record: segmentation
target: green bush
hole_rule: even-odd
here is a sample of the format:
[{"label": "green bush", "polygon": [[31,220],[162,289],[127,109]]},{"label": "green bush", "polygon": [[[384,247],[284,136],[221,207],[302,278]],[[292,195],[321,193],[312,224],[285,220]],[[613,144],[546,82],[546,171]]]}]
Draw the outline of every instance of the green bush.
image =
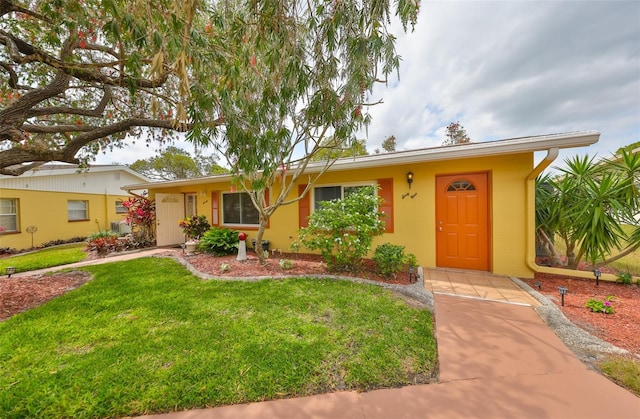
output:
[{"label": "green bush", "polygon": [[599,300],[594,298],[590,298],[585,305],[585,307],[590,309],[593,312],[601,312],[607,314],[611,314],[615,313],[614,308],[612,302],[615,298],[611,296],[607,296],[604,300]]},{"label": "green bush", "polygon": [[396,245],[389,243],[385,243],[376,247],[372,259],[376,263],[380,273],[387,278],[393,277],[402,270],[406,261],[405,247],[400,245]]},{"label": "green bush", "polygon": [[237,251],[239,241],[237,232],[228,228],[223,228],[215,227],[207,231],[206,231],[200,240],[198,247],[201,251],[212,254],[216,256],[222,256],[231,254]]},{"label": "green bush", "polygon": [[409,267],[414,268],[414,269],[418,267],[417,257],[412,253],[408,253],[405,257],[405,262],[408,266]]},{"label": "green bush", "polygon": [[281,268],[287,270],[292,269],[295,267],[295,263],[293,260],[289,259],[280,259],[278,263]]},{"label": "green bush", "polygon": [[361,265],[362,259],[369,251],[374,237],[380,235],[384,232],[384,222],[380,218],[384,215],[376,210],[380,205],[382,199],[377,197],[372,186],[362,188],[350,194],[342,200],[324,201],[320,203],[320,208],[313,212],[309,219],[309,226],[300,230],[300,241],[307,248],[311,250],[319,250],[328,268],[335,271],[357,271]]},{"label": "green bush", "polygon": [[617,279],[616,281],[621,283],[625,285],[630,285],[633,283],[631,274],[628,272],[625,272],[617,274]]}]

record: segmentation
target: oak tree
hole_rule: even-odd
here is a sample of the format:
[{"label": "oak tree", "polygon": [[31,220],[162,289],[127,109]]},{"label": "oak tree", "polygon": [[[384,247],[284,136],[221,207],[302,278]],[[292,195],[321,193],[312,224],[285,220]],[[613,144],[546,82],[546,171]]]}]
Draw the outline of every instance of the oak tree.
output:
[{"label": "oak tree", "polygon": [[140,159],[129,165],[130,168],[142,174],[151,179],[160,181],[167,180],[186,179],[224,173],[228,171],[217,164],[214,156],[208,155],[204,156],[200,154],[193,156],[188,152],[175,146],[169,146],[161,154],[145,159]]},{"label": "oak tree", "polygon": [[[89,162],[99,151],[123,146],[139,137],[149,141],[170,142],[172,133],[189,129],[191,125],[186,109],[193,100],[191,84],[194,68],[203,68],[198,64],[201,49],[212,51],[219,48],[214,37],[204,37],[206,30],[202,16],[207,4],[200,0],[0,0],[0,87],[0,174],[17,175],[46,162],[57,161],[72,163]],[[219,124],[220,120],[215,115],[208,123]]]}]

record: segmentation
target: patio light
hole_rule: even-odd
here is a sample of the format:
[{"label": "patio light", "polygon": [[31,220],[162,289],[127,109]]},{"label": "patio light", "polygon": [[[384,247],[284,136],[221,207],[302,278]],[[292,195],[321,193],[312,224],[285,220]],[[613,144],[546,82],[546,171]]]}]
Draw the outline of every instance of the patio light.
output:
[{"label": "patio light", "polygon": [[542,283],[538,281],[539,282],[535,282],[534,284],[540,291],[541,289]]},{"label": "patio light", "polygon": [[412,283],[413,281],[414,269],[413,267],[409,267],[409,283]]},{"label": "patio light", "polygon": [[14,274],[16,271],[16,267],[10,266],[5,268],[5,272],[8,278],[10,278],[12,274]]},{"label": "patio light", "polygon": [[561,305],[564,306],[564,296],[568,293],[568,289],[565,287],[558,287],[558,290],[561,296]]},{"label": "patio light", "polygon": [[410,171],[409,171],[406,176],[407,176],[407,182],[409,186],[409,189],[411,189],[411,184],[412,186],[414,174]]},{"label": "patio light", "polygon": [[596,268],[593,272],[594,275],[596,279],[596,286],[600,285],[599,284],[599,279],[601,275],[601,272],[597,269]]}]

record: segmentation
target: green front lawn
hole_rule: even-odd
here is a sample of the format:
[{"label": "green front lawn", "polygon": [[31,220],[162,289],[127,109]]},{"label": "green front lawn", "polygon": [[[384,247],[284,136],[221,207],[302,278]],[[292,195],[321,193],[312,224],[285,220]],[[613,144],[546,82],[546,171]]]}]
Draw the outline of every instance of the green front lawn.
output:
[{"label": "green front lawn", "polygon": [[632,356],[627,357],[611,355],[600,365],[601,370],[610,378],[614,381],[633,392],[635,394],[640,397],[640,361],[636,358]]},{"label": "green front lawn", "polygon": [[409,306],[403,299],[379,287],[342,281],[307,279],[267,280],[256,282],[201,281],[171,259],[144,258],[131,261],[88,267],[95,275],[94,279],[78,289],[35,309],[18,315],[0,324],[0,417],[117,417],[307,395],[342,389],[368,389],[429,381],[436,371],[436,347],[431,312]]},{"label": "green front lawn", "polygon": [[73,243],[75,244],[57,246],[51,247],[28,253],[2,258],[0,258],[0,274],[4,273],[6,267],[11,266],[16,267],[16,272],[22,272],[36,270],[78,262],[83,260],[88,256],[85,251],[86,243]]}]

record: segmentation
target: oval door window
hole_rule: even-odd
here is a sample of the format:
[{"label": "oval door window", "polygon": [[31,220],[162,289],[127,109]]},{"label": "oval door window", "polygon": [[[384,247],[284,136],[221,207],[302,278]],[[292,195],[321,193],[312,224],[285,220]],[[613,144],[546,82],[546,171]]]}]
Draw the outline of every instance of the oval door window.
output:
[{"label": "oval door window", "polygon": [[471,191],[476,190],[474,184],[467,180],[457,180],[452,182],[451,182],[447,188],[448,193],[449,192],[460,191]]}]

